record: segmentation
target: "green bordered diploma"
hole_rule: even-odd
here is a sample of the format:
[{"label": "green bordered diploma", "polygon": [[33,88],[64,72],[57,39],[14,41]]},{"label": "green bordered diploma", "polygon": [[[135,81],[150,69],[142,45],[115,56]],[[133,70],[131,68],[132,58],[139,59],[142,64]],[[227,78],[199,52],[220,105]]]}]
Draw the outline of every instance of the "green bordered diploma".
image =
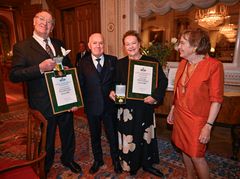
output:
[{"label": "green bordered diploma", "polygon": [[54,115],[55,114],[67,111],[73,107],[75,106],[78,107],[82,107],[83,105],[82,95],[81,92],[78,78],[76,70],[76,68],[71,68],[63,71],[65,71],[65,76],[60,77],[56,77],[54,73],[54,71],[48,72],[45,73],[45,77],[47,85],[53,111]]},{"label": "green bordered diploma", "polygon": [[157,77],[158,73],[158,64],[157,62],[153,62],[140,60],[129,60],[128,72],[127,93],[127,98],[130,99],[140,100],[144,100],[144,98],[151,95],[157,86],[157,81],[158,81]]}]

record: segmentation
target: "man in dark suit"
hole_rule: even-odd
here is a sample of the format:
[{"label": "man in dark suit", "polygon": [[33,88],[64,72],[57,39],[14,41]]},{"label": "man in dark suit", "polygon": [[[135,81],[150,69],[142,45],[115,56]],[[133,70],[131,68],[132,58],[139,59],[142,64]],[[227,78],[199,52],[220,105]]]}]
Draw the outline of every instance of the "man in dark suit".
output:
[{"label": "man in dark suit", "polygon": [[[63,165],[71,169],[72,172],[79,173],[83,172],[78,164],[74,162],[75,143],[75,139],[73,123],[73,114],[71,111],[62,113],[55,115],[53,114],[46,83],[43,72],[52,71],[56,64],[52,57],[58,55],[63,56],[60,47],[63,46],[62,42],[56,39],[49,38],[49,34],[52,32],[55,22],[51,13],[47,10],[43,10],[35,15],[33,20],[34,29],[33,36],[25,40],[14,45],[13,52],[13,61],[10,76],[11,81],[16,82],[26,82],[28,91],[28,103],[31,108],[39,110],[44,116],[48,122],[47,130],[46,149],[47,153],[45,163],[45,167],[46,173],[48,173],[54,161],[56,128],[59,127],[62,150],[61,161]],[[71,63],[69,58],[66,55],[63,60],[63,65],[70,67]]]},{"label": "man in dark suit", "polygon": [[78,69],[79,79],[81,86],[85,108],[85,111],[87,115],[89,127],[91,138],[92,151],[94,156],[94,162],[88,173],[95,174],[103,164],[103,156],[101,144],[101,121],[103,122],[108,140],[110,145],[110,151],[115,172],[117,173],[121,173],[122,169],[119,162],[118,153],[118,148],[117,131],[116,127],[117,123],[117,119],[116,110],[112,101],[109,97],[109,93],[114,87],[114,77],[117,58],[114,56],[107,55],[103,53],[104,44],[103,37],[100,33],[93,33],[89,38],[88,46],[91,51],[91,54],[80,61],[80,65]]},{"label": "man in dark suit", "polygon": [[80,41],[79,44],[79,51],[76,55],[76,59],[75,66],[78,67],[81,59],[82,59],[86,56],[90,55],[91,53],[87,50],[86,45],[84,41]]}]

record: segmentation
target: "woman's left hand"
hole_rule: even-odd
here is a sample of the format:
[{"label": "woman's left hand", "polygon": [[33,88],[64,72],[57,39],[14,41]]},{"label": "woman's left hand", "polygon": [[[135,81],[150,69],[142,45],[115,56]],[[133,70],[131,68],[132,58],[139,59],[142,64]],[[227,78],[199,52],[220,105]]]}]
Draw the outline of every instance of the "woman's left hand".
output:
[{"label": "woman's left hand", "polygon": [[207,124],[205,124],[201,131],[199,138],[200,143],[205,144],[206,144],[210,141],[210,137],[211,129],[212,127]]},{"label": "woman's left hand", "polygon": [[110,100],[111,98],[114,102],[115,100],[116,95],[115,91],[111,90],[113,91],[110,91],[109,98],[110,96]]},{"label": "woman's left hand", "polygon": [[72,108],[67,111],[69,112],[74,112],[78,110],[80,108],[75,106],[73,107]]},{"label": "woman's left hand", "polygon": [[64,66],[64,70],[68,70],[70,68],[68,66]]},{"label": "woman's left hand", "polygon": [[157,102],[155,99],[150,96],[146,96],[148,97],[144,98],[144,103],[151,104],[156,104]]}]

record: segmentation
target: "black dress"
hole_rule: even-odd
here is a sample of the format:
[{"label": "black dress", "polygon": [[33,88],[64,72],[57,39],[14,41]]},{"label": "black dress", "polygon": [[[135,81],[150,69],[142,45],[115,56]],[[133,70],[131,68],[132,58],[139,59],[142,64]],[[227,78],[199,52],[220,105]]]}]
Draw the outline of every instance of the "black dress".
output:
[{"label": "black dress", "polygon": [[[155,163],[159,163],[159,158],[157,142],[156,135],[156,127],[154,109],[155,105],[146,104],[142,101],[138,100],[127,99],[126,104],[118,106],[118,134],[120,155],[120,159],[123,170],[128,171],[133,171],[138,170],[141,166],[148,167]],[[158,77],[158,86],[154,92],[151,96],[157,100],[158,104],[162,104],[163,100],[167,86],[168,81],[160,65],[159,64]],[[127,56],[123,58],[118,60],[117,64],[116,77],[116,84],[123,84],[127,85],[128,70],[128,66],[129,60]],[[142,56],[140,60],[151,61],[157,61],[154,58],[146,56]]]}]

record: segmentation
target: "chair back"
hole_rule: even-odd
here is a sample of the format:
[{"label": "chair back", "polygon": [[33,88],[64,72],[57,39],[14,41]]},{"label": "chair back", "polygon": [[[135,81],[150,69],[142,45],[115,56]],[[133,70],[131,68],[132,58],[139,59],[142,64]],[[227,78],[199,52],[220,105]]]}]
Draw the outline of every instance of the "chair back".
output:
[{"label": "chair back", "polygon": [[[32,172],[36,175],[41,179],[45,179],[46,177],[44,167],[45,163],[46,151],[46,137],[47,121],[44,117],[39,111],[29,108],[28,112],[27,125],[27,134],[17,134],[9,136],[2,140],[0,140],[0,143],[6,143],[9,141],[16,140],[20,139],[21,141],[25,141],[24,144],[26,144],[26,160],[22,160],[10,161],[12,162],[7,165],[7,167],[0,168],[0,177],[1,179],[1,174],[3,174],[7,172],[14,172],[15,169],[20,170],[20,169],[24,170],[24,167],[30,167]],[[7,158],[5,161],[9,161]]]},{"label": "chair back", "polygon": [[39,163],[32,164],[36,172],[38,172],[40,176],[43,172],[45,176],[44,170],[44,166],[46,153],[46,137],[47,121],[42,114],[38,111],[33,109],[29,109],[28,115],[28,119],[27,136],[26,159],[30,161],[39,160]]}]

